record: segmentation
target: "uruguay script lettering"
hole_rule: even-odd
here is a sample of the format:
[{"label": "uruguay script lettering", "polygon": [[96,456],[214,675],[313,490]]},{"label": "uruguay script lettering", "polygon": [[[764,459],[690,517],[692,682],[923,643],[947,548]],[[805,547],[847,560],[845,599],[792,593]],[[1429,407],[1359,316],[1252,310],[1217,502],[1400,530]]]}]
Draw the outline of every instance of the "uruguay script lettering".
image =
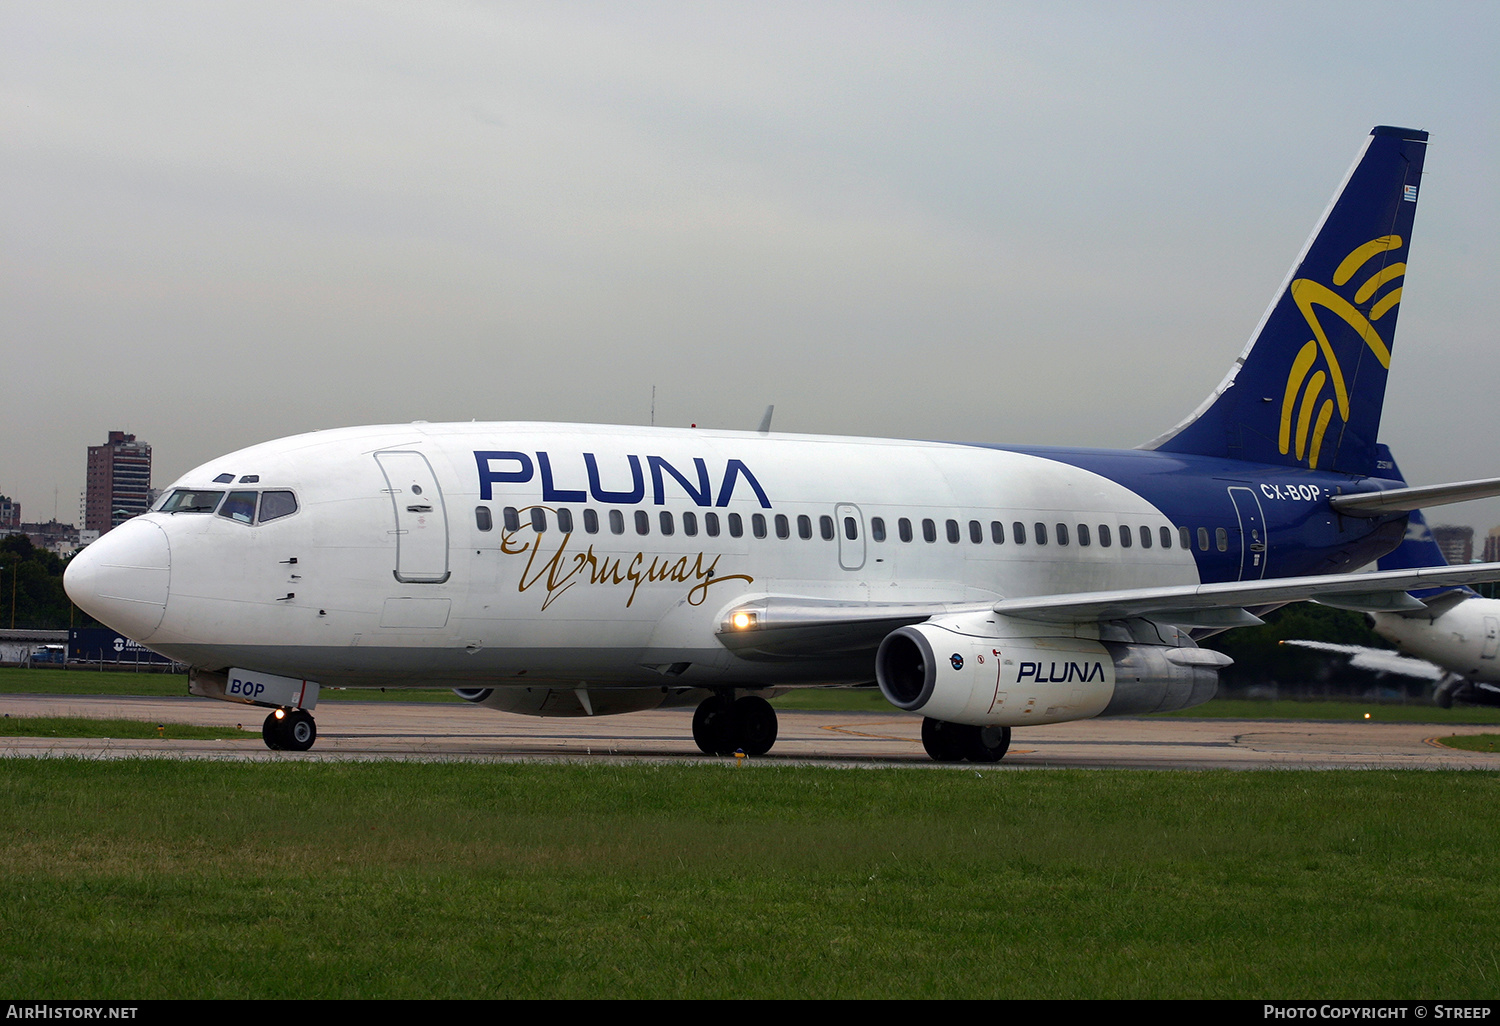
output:
[{"label": "uruguay script lettering", "polygon": [[629,557],[595,553],[592,543],[584,551],[569,550],[570,533],[555,535],[559,540],[555,550],[548,552],[544,544],[548,534],[538,534],[523,542],[516,532],[507,530],[502,533],[501,552],[511,555],[527,554],[528,558],[518,583],[518,591],[523,593],[539,585],[546,591],[540,608],[545,610],[561,595],[577,583],[612,586],[630,586],[625,607],[631,607],[641,584],[668,581],[693,584],[687,594],[688,604],[698,606],[705,600],[710,586],[734,580],[752,583],[753,577],[743,574],[717,575],[716,568],[720,555],[709,557],[701,551],[693,555],[651,555],[638,551]]}]

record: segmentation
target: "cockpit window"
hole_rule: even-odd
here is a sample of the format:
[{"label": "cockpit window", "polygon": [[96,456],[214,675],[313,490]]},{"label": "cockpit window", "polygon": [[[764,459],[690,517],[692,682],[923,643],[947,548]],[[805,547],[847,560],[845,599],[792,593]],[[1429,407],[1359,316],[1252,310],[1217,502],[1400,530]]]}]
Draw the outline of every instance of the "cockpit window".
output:
[{"label": "cockpit window", "polygon": [[162,513],[211,513],[217,506],[224,493],[220,491],[208,491],[188,489],[177,489],[172,492],[159,508]]},{"label": "cockpit window", "polygon": [[298,508],[294,493],[290,491],[278,491],[265,491],[261,500],[259,521],[263,523],[286,516],[296,512]]},{"label": "cockpit window", "polygon": [[249,523],[253,522],[258,492],[253,491],[236,491],[230,493],[219,510],[219,515],[242,523]]}]

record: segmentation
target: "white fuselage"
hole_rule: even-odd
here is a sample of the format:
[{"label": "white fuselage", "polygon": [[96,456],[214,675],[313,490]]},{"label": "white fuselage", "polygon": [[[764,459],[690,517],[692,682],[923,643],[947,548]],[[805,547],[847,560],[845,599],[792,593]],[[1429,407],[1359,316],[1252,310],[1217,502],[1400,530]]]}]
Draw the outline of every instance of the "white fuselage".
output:
[{"label": "white fuselage", "polygon": [[1474,597],[1459,602],[1435,617],[1416,616],[1410,617],[1384,613],[1374,615],[1374,630],[1405,653],[1422,658],[1475,682],[1500,683],[1500,608],[1500,600]]}]

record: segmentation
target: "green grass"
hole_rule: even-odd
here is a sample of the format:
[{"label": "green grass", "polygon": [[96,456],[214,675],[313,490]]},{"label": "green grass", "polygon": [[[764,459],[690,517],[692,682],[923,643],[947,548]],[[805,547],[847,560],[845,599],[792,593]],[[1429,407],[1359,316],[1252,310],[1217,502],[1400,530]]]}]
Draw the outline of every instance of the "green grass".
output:
[{"label": "green grass", "polygon": [[848,770],[780,767],[674,766],[108,762],[7,760],[0,775],[0,991],[30,998],[282,997],[925,997],[1492,998],[1500,984],[1500,854],[1489,827],[1500,795],[1500,775],[1480,772],[1219,772]]},{"label": "green grass", "polygon": [[1463,735],[1441,738],[1441,743],[1448,747],[1479,752],[1494,752],[1500,749],[1500,734],[1487,734]]},{"label": "green grass", "polygon": [[258,728],[254,733],[229,727],[200,726],[177,723],[159,723],[122,719],[95,719],[71,717],[14,717],[7,714],[0,718],[0,737],[112,738],[121,739],[164,738],[170,740],[213,740],[235,738],[259,737]]}]

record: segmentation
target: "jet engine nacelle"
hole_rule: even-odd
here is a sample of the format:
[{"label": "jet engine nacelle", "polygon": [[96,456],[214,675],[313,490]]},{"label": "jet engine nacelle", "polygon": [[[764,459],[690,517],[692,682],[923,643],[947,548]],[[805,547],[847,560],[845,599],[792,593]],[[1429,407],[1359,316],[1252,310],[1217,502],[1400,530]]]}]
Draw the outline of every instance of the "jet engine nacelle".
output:
[{"label": "jet engine nacelle", "polygon": [[1127,715],[1183,709],[1207,701],[1216,691],[1218,669],[1231,661],[1225,655],[1197,648],[1059,637],[1003,637],[968,633],[940,623],[929,622],[900,628],[883,639],[876,660],[877,679],[883,695],[898,708],[938,720],[975,725],[1012,726],[1061,722],[1105,715]]}]

